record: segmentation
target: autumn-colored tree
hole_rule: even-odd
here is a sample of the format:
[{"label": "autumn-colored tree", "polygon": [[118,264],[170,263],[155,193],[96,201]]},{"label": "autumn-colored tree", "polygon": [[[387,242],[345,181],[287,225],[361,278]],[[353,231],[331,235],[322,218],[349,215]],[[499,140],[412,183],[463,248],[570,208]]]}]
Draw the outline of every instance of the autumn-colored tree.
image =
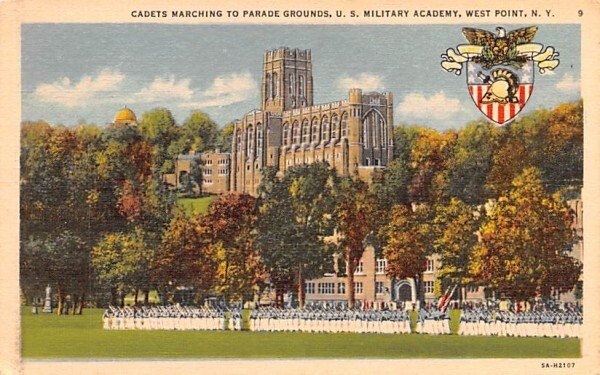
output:
[{"label": "autumn-colored tree", "polygon": [[177,287],[186,287],[193,288],[199,295],[207,294],[214,283],[217,267],[215,247],[211,246],[209,228],[200,224],[197,218],[191,217],[179,212],[171,221],[163,236],[161,244],[157,250],[151,266],[152,279],[159,292],[166,294],[174,292]]},{"label": "autumn-colored tree", "polygon": [[415,139],[411,142],[410,159],[411,166],[414,171],[409,190],[411,201],[419,203],[426,202],[432,202],[442,197],[447,194],[448,177],[446,171],[452,150],[457,138],[457,133],[450,131],[439,133],[433,129],[423,128],[418,128],[418,134]]},{"label": "autumn-colored tree", "polygon": [[216,292],[224,297],[225,301],[248,299],[264,276],[264,272],[258,252],[254,245],[254,224],[257,218],[258,210],[256,198],[246,194],[227,194],[222,195],[212,202],[206,214],[200,218],[200,224],[208,234],[213,251],[216,255],[218,264],[216,276]]},{"label": "autumn-colored tree", "polygon": [[346,264],[347,282],[346,291],[348,306],[355,306],[354,274],[366,247],[369,235],[373,234],[377,221],[375,220],[377,211],[376,206],[376,196],[370,190],[366,183],[356,178],[344,177],[336,184],[334,191],[336,204],[333,213],[337,233],[339,237],[337,241]]},{"label": "autumn-colored tree", "polygon": [[384,235],[387,237],[386,244],[383,248],[383,254],[388,262],[386,272],[389,277],[400,280],[407,278],[411,278],[415,279],[416,284],[420,286],[422,282],[422,274],[426,269],[427,257],[433,252],[433,229],[431,225],[431,211],[428,207],[423,205],[415,207],[415,210],[403,205],[397,205],[392,208],[391,218],[389,222],[382,230]]},{"label": "autumn-colored tree", "polygon": [[507,195],[500,197],[487,214],[480,230],[481,242],[475,247],[470,264],[470,270],[474,280],[486,284],[507,297],[519,300],[526,300],[536,296],[549,297],[553,291],[562,292],[570,290],[575,286],[581,271],[581,264],[568,254],[575,240],[567,207],[556,195],[549,196],[542,185],[541,174],[537,168],[527,168],[513,182],[513,186]]}]

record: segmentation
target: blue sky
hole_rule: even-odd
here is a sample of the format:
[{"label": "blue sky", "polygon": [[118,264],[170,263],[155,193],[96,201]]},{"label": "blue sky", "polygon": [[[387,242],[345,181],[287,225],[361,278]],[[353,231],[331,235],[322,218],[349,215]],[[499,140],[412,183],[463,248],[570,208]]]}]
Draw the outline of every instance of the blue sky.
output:
[{"label": "blue sky", "polygon": [[[140,117],[144,111],[160,106],[170,109],[180,124],[193,109],[204,110],[221,126],[260,106],[260,86],[263,51],[283,46],[312,50],[315,104],[344,99],[349,87],[358,87],[368,91],[390,91],[394,94],[395,124],[421,124],[440,129],[457,128],[482,116],[470,99],[464,77],[445,72],[440,66],[440,55],[448,49],[466,43],[461,32],[462,25],[394,25],[265,26],[130,24],[27,24],[22,26],[22,120],[44,119],[55,124],[74,125],[80,120],[101,125],[111,121],[117,110],[126,105]],[[536,74],[534,93],[523,113],[539,108],[549,108],[558,103],[580,99],[580,25],[539,25],[534,42],[554,46],[559,53],[560,64],[553,74]],[[493,31],[496,26],[503,26],[508,30],[530,25],[463,25],[476,26]]]}]

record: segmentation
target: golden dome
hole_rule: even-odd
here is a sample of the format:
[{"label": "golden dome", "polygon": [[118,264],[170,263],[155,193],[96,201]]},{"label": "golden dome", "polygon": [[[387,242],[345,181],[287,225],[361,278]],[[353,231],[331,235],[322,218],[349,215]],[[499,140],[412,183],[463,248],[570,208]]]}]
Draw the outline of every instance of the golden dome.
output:
[{"label": "golden dome", "polygon": [[137,121],[136,117],[134,113],[131,109],[125,107],[117,112],[116,117],[115,115],[114,121],[115,123],[120,122],[124,122],[128,123],[132,122],[137,123]]}]

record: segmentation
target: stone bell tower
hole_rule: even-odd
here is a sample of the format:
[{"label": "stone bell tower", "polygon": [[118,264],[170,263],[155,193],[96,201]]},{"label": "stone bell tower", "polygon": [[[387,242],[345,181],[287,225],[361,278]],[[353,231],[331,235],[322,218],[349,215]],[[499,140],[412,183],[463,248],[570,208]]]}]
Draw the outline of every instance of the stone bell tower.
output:
[{"label": "stone bell tower", "polygon": [[264,55],[262,86],[262,110],[274,113],[279,113],[287,110],[304,107],[308,107],[313,105],[313,84],[311,54],[311,50],[306,50],[283,48],[267,51]]}]

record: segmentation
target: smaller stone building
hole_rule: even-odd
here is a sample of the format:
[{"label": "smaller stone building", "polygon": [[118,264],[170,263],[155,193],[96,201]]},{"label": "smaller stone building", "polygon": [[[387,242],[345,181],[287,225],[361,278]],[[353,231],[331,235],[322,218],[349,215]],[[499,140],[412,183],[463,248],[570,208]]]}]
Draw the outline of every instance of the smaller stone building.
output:
[{"label": "smaller stone building", "polygon": [[218,149],[216,149],[212,152],[205,152],[200,155],[200,159],[202,163],[202,189],[203,193],[214,194],[221,194],[229,192],[230,174],[230,153],[226,152],[222,152]]},{"label": "smaller stone building", "polygon": [[193,189],[196,193],[217,194],[227,193],[229,189],[230,159],[230,153],[215,149],[214,151],[199,153],[191,152],[187,154],[180,154],[176,160],[174,173],[164,175],[163,179],[171,188],[184,189],[189,180],[190,175],[196,174],[195,168],[198,168],[198,174],[202,176],[201,187],[196,185]]}]

